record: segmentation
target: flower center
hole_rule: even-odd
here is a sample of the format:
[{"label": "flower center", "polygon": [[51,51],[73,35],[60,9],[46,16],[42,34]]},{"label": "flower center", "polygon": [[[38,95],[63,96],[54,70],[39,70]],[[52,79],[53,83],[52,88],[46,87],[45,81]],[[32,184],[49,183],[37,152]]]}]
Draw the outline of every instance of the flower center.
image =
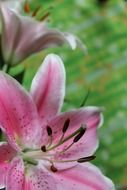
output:
[{"label": "flower center", "polygon": [[56,172],[57,170],[56,166],[55,168],[55,163],[60,162],[58,163],[73,162],[77,162],[81,163],[89,161],[95,159],[95,157],[94,155],[77,159],[69,160],[60,160],[54,159],[55,155],[55,151],[54,150],[65,143],[71,139],[72,139],[72,141],[66,148],[61,151],[57,152],[58,155],[59,153],[62,157],[62,154],[66,152],[68,150],[83,137],[86,131],[87,130],[86,125],[80,125],[82,126],[75,131],[65,137],[65,133],[66,133],[69,127],[70,123],[70,119],[67,119],[64,123],[62,130],[62,135],[59,140],[56,144],[53,144],[52,140],[53,138],[52,134],[53,136],[52,128],[49,126],[47,126],[47,133],[49,138],[48,145],[44,145],[39,149],[32,150],[28,149],[24,150],[22,154],[23,158],[23,159],[26,163],[31,164],[37,165],[38,164],[38,160],[42,160],[46,161],[50,163],[50,167],[51,171]]}]

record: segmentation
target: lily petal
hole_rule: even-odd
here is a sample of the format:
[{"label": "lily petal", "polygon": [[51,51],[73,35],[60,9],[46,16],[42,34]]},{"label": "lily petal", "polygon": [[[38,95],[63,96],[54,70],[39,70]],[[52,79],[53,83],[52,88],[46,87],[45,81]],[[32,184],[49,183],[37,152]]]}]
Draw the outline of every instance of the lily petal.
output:
[{"label": "lily petal", "polygon": [[70,45],[72,49],[75,49],[77,45],[77,38],[70,34],[60,32],[54,29],[49,29],[45,26],[44,22],[39,22],[29,17],[22,16],[11,10],[5,7],[1,7],[2,25],[2,37],[1,35],[2,41],[2,45],[3,55],[6,62],[6,63],[15,65],[22,61],[29,56],[34,53],[36,53],[46,48],[54,46],[60,45],[66,42]]},{"label": "lily petal", "polygon": [[56,178],[57,185],[57,189],[60,190],[97,190],[115,190],[114,184],[113,184],[111,180],[104,176],[98,168],[91,164],[87,163],[83,165],[79,165],[70,169],[58,172],[57,172],[54,174]]},{"label": "lily petal", "polygon": [[3,5],[9,8],[10,9],[14,10],[15,11],[19,12],[21,8],[21,4],[23,0],[0,0],[0,6],[4,6]]},{"label": "lily petal", "polygon": [[1,164],[0,162],[0,189],[5,187],[6,185],[6,177],[8,172],[9,164],[7,163],[3,163]]},{"label": "lily petal", "polygon": [[60,133],[62,136],[62,130],[65,122],[69,117],[70,121],[70,124],[68,129],[65,134],[65,138],[76,131],[78,129],[83,125],[87,126],[86,127],[86,131],[82,138],[76,143],[71,146],[68,150],[61,154],[59,154],[59,150],[60,152],[62,151],[68,147],[73,141],[74,137],[61,145],[57,148],[57,151],[56,158],[61,160],[62,159],[78,159],[82,157],[84,157],[91,156],[96,150],[98,146],[97,129],[102,123],[102,116],[101,111],[99,108],[90,106],[85,108],[74,111],[64,113],[58,116],[57,116],[50,121],[49,124],[52,128],[53,133],[52,137],[53,136],[54,143],[57,143],[61,137],[60,138]]},{"label": "lily petal", "polygon": [[6,189],[9,190],[23,190],[24,188],[24,166],[23,162],[20,158],[16,158],[11,162],[8,172],[6,182]]},{"label": "lily petal", "polygon": [[61,107],[63,103],[65,92],[65,71],[64,66],[60,57],[54,54],[49,54],[45,59],[43,63],[37,72],[32,82],[31,90],[31,94],[37,106],[38,112],[42,119],[44,119],[48,120],[48,118],[54,117],[61,109]]},{"label": "lily petal", "polygon": [[32,167],[28,169],[26,177],[25,190],[43,190],[41,189],[46,190],[56,190],[56,186],[55,181],[50,173],[46,171],[36,167]]},{"label": "lily petal", "polygon": [[35,147],[37,145],[40,136],[42,135],[38,133],[41,133],[41,129],[38,118],[36,107],[32,99],[28,94],[17,81],[8,75],[2,72],[0,72],[0,126],[5,134],[6,134],[9,141],[12,146],[18,150],[19,150],[19,145],[21,148],[28,147],[33,147],[33,140],[35,144]]},{"label": "lily petal", "polygon": [[1,153],[0,158],[0,164],[1,164],[10,160],[16,155],[16,152],[8,143],[4,142],[0,142],[0,155]]},{"label": "lily petal", "polygon": [[[14,48],[16,42],[16,38],[18,34],[19,30],[20,24],[18,21],[18,17],[14,15],[16,14],[14,13],[13,12],[13,11],[5,6],[2,6],[2,4],[0,9],[1,25],[2,25],[1,28],[2,28],[1,35],[1,41],[2,51],[5,63],[9,63],[13,57],[13,52],[12,52]],[[13,19],[13,23],[12,21]]]}]

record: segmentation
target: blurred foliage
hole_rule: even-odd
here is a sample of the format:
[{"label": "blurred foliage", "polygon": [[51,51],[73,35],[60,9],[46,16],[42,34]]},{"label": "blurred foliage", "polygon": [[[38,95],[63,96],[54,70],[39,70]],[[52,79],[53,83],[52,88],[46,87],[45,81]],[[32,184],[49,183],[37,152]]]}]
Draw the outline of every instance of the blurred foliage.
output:
[{"label": "blurred foliage", "polygon": [[[98,132],[100,139],[100,146],[96,154],[97,157],[94,163],[100,167],[104,172],[108,176],[119,186],[127,186],[127,3],[122,0],[109,0],[105,1],[93,0],[33,0],[31,5],[33,8],[41,4],[42,8],[37,15],[45,13],[47,11],[51,12],[48,22],[50,27],[56,27],[63,31],[68,31],[78,36],[88,48],[88,53],[86,54],[79,48],[75,51],[71,51],[66,45],[62,48],[57,48],[43,51],[37,55],[32,56],[23,63],[26,69],[24,84],[27,89],[29,89],[32,78],[38,67],[41,63],[45,55],[51,52],[57,53],[63,58],[67,72],[67,85],[65,102],[63,110],[74,108],[80,106],[84,98],[90,90],[89,96],[85,105],[93,105],[105,107],[104,116],[104,125]],[[11,69],[11,73],[15,73],[15,69]],[[52,9],[48,7],[53,7]]]}]

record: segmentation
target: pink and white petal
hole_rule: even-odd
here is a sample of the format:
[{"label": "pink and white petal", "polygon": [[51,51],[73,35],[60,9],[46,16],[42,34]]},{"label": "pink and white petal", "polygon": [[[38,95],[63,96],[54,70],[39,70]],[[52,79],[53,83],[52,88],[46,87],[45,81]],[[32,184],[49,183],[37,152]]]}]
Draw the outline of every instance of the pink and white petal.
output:
[{"label": "pink and white petal", "polygon": [[[39,22],[35,20],[28,17],[22,16],[4,6],[3,5],[1,10],[2,20],[2,29],[3,27],[2,36],[2,48],[4,55],[4,57],[5,61],[9,63],[14,65],[17,64],[22,61],[29,56],[34,53],[36,53],[46,48],[60,45],[64,43],[68,43],[72,49],[75,49],[78,43],[76,42],[78,41],[76,37],[71,34],[65,33],[63,33],[57,30],[53,29],[47,29],[44,22]],[[13,20],[13,23],[10,21]]]},{"label": "pink and white petal", "polygon": [[[20,38],[22,39],[18,45],[15,53],[21,61],[22,58],[22,60],[34,53],[36,53],[42,51],[42,50],[47,48],[59,46],[65,43],[68,43],[73,50],[76,49],[77,45],[77,41],[76,37],[71,34],[67,33],[63,33],[57,30],[53,29],[47,29],[47,28],[44,23],[37,22],[34,20],[30,19],[23,17],[25,18],[20,17],[21,21],[21,27]],[[31,29],[29,30],[28,31],[28,26]],[[27,40],[27,44],[26,42]]]},{"label": "pink and white petal", "polygon": [[66,43],[73,49],[71,50],[75,50],[77,46],[78,42],[76,37],[73,35],[69,33],[60,32],[59,30],[51,29],[46,29],[45,27],[45,30],[42,36],[36,41],[37,45],[33,47],[35,48],[34,52],[37,52],[50,47],[59,46],[65,43]]},{"label": "pink and white petal", "polygon": [[74,50],[78,47],[82,49],[84,53],[87,53],[87,49],[85,45],[84,45],[80,39],[72,34],[68,33],[63,33],[64,36],[70,45],[73,50]]},{"label": "pink and white petal", "polygon": [[2,164],[2,163],[10,161],[16,154],[16,152],[8,143],[4,142],[0,142],[0,155],[1,153],[0,158],[0,164]]},{"label": "pink and white petal", "polygon": [[[44,28],[44,24],[42,23],[40,23],[29,17],[22,16],[18,14],[14,11],[10,9],[6,6],[2,6],[1,10],[2,24],[2,37],[1,35],[2,43],[2,47],[4,59],[7,63],[15,65],[16,64],[22,61],[29,55],[33,53],[34,51],[33,47],[34,41],[40,37],[40,35],[42,35]],[[13,23],[11,22],[13,19]]]},{"label": "pink and white petal", "polygon": [[[42,22],[38,22],[34,20],[30,19],[26,17],[20,17],[19,19],[21,22],[20,42],[17,45],[15,53],[21,61],[22,60],[34,53],[36,53],[41,51],[44,49],[56,46],[59,46],[65,43],[69,44],[69,45],[73,50],[76,49],[77,45],[79,44],[79,40],[73,35],[68,33],[64,33],[54,29],[47,29],[46,25]],[[84,47],[83,44],[82,47]],[[29,31],[28,29],[29,27]],[[27,40],[27,44],[26,42]]]},{"label": "pink and white petal", "polygon": [[[29,17],[21,16],[17,15],[18,19],[20,23],[20,32],[17,34],[19,35],[17,41],[17,43],[14,50],[14,54],[13,63],[14,65],[17,64],[34,53],[40,52],[43,48],[44,50],[42,43],[40,48],[41,39],[43,36],[45,32],[46,28],[45,23],[41,22],[39,22]],[[29,27],[29,31],[28,29]]]},{"label": "pink and white petal", "polygon": [[8,8],[13,10],[17,12],[20,12],[21,8],[21,6],[22,0],[17,0],[19,1],[15,0],[0,0],[0,6],[4,6],[8,7]]},{"label": "pink and white petal", "polygon": [[65,71],[63,63],[59,56],[58,56],[54,54],[49,54],[45,59],[43,63],[37,72],[32,82],[31,90],[31,94],[37,106],[38,112],[42,119],[47,120],[48,120],[53,117],[57,114],[58,114],[62,106],[64,98],[65,92]]},{"label": "pink and white petal", "polygon": [[[5,59],[6,63],[10,63],[13,56],[12,56],[14,52],[15,47],[17,40],[18,35],[20,27],[20,23],[18,18],[14,12],[10,9],[5,6],[1,6],[1,10],[0,8],[1,13],[2,29],[1,35],[2,43],[2,50],[4,58],[4,61]],[[14,20],[13,21],[13,22],[10,21]]]},{"label": "pink and white petal", "polygon": [[54,173],[54,177],[56,178],[57,188],[59,190],[96,190],[115,190],[114,184],[113,184],[111,180],[104,176],[98,168],[91,164],[87,163],[83,164],[85,165],[77,165],[77,166],[70,169],[69,169],[62,171]]},{"label": "pink and white petal", "polygon": [[17,157],[18,158],[13,159],[13,160],[10,164],[10,166],[7,174],[6,185],[6,189],[9,190],[24,190],[24,172],[25,172],[23,160],[22,159]]},{"label": "pink and white petal", "polygon": [[0,163],[0,189],[5,187],[6,185],[6,178],[9,167],[9,164],[7,163]]},{"label": "pink and white petal", "polygon": [[56,190],[56,186],[55,181],[50,173],[47,171],[46,170],[35,167],[31,167],[29,168],[28,168],[26,176],[25,186],[24,190],[43,190],[41,189],[46,190]]},{"label": "pink and white petal", "polygon": [[22,87],[17,81],[8,75],[2,72],[0,72],[0,126],[4,133],[6,134],[10,144],[17,150],[21,148],[28,147],[34,147],[38,143],[40,139],[39,138],[41,135],[41,129],[38,118],[38,114],[36,108],[36,107],[31,97]]},{"label": "pink and white petal", "polygon": [[70,120],[70,124],[68,129],[65,134],[65,138],[66,137],[73,133],[78,129],[80,128],[82,124],[86,126],[86,131],[82,138],[70,148],[68,150],[61,154],[59,154],[59,151],[62,151],[68,147],[73,141],[74,137],[61,145],[54,151],[58,152],[56,154],[56,158],[54,158],[58,160],[65,159],[78,159],[81,157],[89,156],[93,154],[96,150],[98,146],[97,128],[102,124],[102,118],[101,109],[96,107],[88,107],[74,111],[64,113],[54,118],[48,123],[52,128],[53,133],[53,137],[54,143],[57,143],[61,137],[62,135],[62,129],[65,121],[69,118]]}]

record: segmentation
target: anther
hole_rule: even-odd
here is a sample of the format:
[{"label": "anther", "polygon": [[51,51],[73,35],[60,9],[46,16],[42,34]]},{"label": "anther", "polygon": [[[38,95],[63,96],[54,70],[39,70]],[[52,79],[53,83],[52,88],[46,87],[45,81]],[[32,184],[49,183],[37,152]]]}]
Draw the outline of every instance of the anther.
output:
[{"label": "anther", "polygon": [[50,13],[51,12],[48,12],[44,15],[43,16],[40,20],[41,21],[43,21],[49,17]]},{"label": "anther", "polygon": [[50,169],[51,169],[51,171],[55,173],[56,172],[58,171],[56,167],[53,165],[52,165]]},{"label": "anther", "polygon": [[46,146],[44,144],[41,148],[42,151],[44,152],[48,151],[46,149]]},{"label": "anther", "polygon": [[68,129],[70,123],[70,119],[69,118],[65,120],[62,131],[62,135],[60,139],[60,143],[63,139],[65,134]]},{"label": "anther", "polygon": [[86,127],[81,127],[79,132],[77,136],[76,135],[73,141],[73,143],[76,143],[77,142],[82,138],[86,131]]},{"label": "anther", "polygon": [[82,163],[90,161],[95,159],[97,157],[93,155],[92,156],[84,157],[77,160],[78,163]]},{"label": "anther", "polygon": [[26,0],[24,4],[24,11],[27,13],[31,12],[30,11],[30,5],[28,1],[29,0]]},{"label": "anther", "polygon": [[66,132],[68,128],[70,123],[70,119],[69,118],[67,119],[66,120],[63,127],[62,132],[65,133],[66,133]]},{"label": "anther", "polygon": [[32,16],[33,17],[35,17],[37,14],[41,7],[42,6],[39,6],[33,11]]},{"label": "anther", "polygon": [[48,136],[52,136],[52,130],[50,126],[47,126],[47,132]]}]

